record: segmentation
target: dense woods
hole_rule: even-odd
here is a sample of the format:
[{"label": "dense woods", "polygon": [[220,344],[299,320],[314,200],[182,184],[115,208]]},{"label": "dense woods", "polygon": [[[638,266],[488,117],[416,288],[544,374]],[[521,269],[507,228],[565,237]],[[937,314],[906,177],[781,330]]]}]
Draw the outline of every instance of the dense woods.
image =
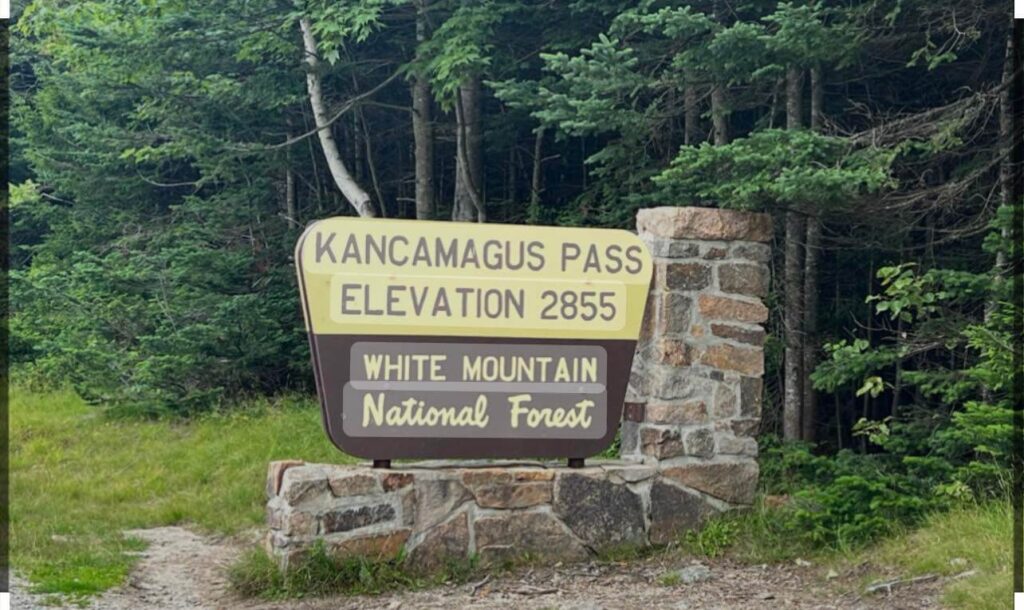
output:
[{"label": "dense woods", "polygon": [[[308,221],[328,216],[351,215],[485,222],[631,227],[636,208],[657,205],[701,205],[767,211],[776,217],[764,432],[815,443],[822,449],[886,454],[908,485],[939,484],[951,494],[992,493],[1003,485],[1010,439],[1011,315],[1006,267],[1010,211],[1009,122],[1010,8],[1004,1],[859,0],[848,2],[662,2],[485,0],[225,1],[197,5],[179,0],[33,0],[18,14],[12,44],[13,355],[20,375],[36,382],[71,385],[83,396],[130,413],[198,413],[246,394],[312,389],[291,259],[294,241]],[[820,473],[810,454],[798,454],[800,466]]]}]

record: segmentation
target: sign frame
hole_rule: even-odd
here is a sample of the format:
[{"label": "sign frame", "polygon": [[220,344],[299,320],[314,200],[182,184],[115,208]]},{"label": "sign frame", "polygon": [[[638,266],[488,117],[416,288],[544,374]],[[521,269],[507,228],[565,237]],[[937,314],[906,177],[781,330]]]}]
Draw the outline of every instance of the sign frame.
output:
[{"label": "sign frame", "polygon": [[[532,334],[551,334],[555,336],[512,336],[505,328],[491,336],[486,328],[473,330],[475,334],[463,333],[420,335],[410,328],[410,334],[384,334],[377,332],[318,332],[330,323],[311,306],[311,273],[304,254],[314,234],[330,222],[361,226],[368,230],[386,223],[409,231],[457,231],[468,240],[477,226],[434,221],[337,218],[312,222],[298,239],[295,252],[295,261],[323,426],[331,442],[344,453],[384,463],[392,459],[432,458],[441,459],[465,459],[570,458],[571,463],[581,464],[583,458],[599,454],[612,444],[619,428],[627,385],[654,265],[647,249],[635,234],[624,230],[604,229],[584,229],[486,224],[488,230],[540,233],[585,236],[639,247],[639,271],[633,274],[626,310],[622,314],[626,328],[606,331],[597,338],[586,338],[589,329],[543,331],[533,330]],[[605,354],[603,433],[597,438],[505,438],[458,436],[359,436],[346,433],[344,423],[344,393],[351,376],[353,349],[359,344],[395,345],[397,350],[411,342],[467,349],[497,345],[552,347],[600,347]],[[584,284],[601,283],[602,277],[580,280]],[[319,235],[314,245],[322,252],[323,240]],[[349,270],[339,268],[335,274],[350,274]],[[396,326],[394,332],[405,332],[402,326]]]}]

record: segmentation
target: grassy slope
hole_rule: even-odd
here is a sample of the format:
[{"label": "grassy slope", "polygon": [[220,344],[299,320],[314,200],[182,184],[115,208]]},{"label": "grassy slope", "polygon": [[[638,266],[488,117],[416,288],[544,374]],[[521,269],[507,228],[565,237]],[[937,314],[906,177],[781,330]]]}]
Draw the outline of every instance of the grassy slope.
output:
[{"label": "grassy slope", "polygon": [[267,461],[293,457],[310,461],[343,461],[348,459],[331,446],[321,428],[318,411],[308,404],[284,406],[256,405],[244,412],[200,418],[192,423],[110,421],[69,392],[34,394],[11,389],[11,430],[12,564],[21,575],[29,578],[40,592],[87,594],[121,583],[132,563],[131,551],[140,550],[141,542],[123,539],[119,534],[124,529],[188,523],[213,532],[232,533],[261,524],[263,516],[263,491]]},{"label": "grassy slope", "polygon": [[[710,538],[713,544],[716,530],[732,527],[729,554],[742,561],[756,563],[786,562],[799,558],[834,567],[840,572],[867,563],[879,569],[892,566],[900,578],[928,575],[959,576],[946,586],[944,600],[950,607],[968,610],[994,610],[1006,608],[1012,597],[1012,505],[1008,502],[992,501],[984,504],[967,504],[930,516],[917,528],[904,530],[867,548],[838,550],[818,549],[794,541],[779,529],[773,511],[757,506],[752,510],[732,517],[724,526],[714,522],[685,545],[690,552],[697,552],[696,545]],[[871,571],[864,575],[859,589],[873,581],[886,580],[881,572]],[[886,571],[890,578],[894,572]]]},{"label": "grassy slope", "polygon": [[1012,597],[1012,508],[1009,502],[993,503],[980,506],[969,506],[934,515],[920,528],[905,533],[881,545],[869,558],[901,567],[911,575],[937,574],[956,575],[975,569],[977,574],[956,581],[947,587],[945,601],[952,607],[973,610],[994,610],[1009,607]]},{"label": "grassy slope", "polygon": [[1012,505],[1008,502],[991,501],[983,504],[967,504],[930,516],[917,528],[904,530],[865,548],[839,550],[813,547],[794,539],[780,524],[777,513],[758,504],[750,511],[724,515],[710,522],[700,532],[688,534],[682,541],[682,551],[699,555],[714,556],[723,553],[744,563],[776,563],[793,561],[799,558],[836,569],[840,573],[851,570],[857,573],[863,564],[871,566],[855,587],[858,592],[871,582],[936,574],[952,578],[944,589],[944,601],[949,607],[970,610],[994,610],[1006,608],[1012,599]]}]

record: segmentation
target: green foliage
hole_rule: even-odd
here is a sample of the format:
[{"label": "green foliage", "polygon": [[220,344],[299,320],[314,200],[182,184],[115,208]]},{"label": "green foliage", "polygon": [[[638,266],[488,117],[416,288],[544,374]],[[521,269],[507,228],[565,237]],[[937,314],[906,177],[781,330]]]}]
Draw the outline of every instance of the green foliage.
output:
[{"label": "green foliage", "polygon": [[826,7],[822,1],[804,4],[780,2],[774,13],[766,16],[762,19],[773,26],[773,34],[766,38],[766,46],[777,55],[777,60],[780,64],[810,67],[816,64],[831,64],[842,66],[855,55],[861,42],[856,27],[841,10]]},{"label": "green foliage", "polygon": [[806,443],[782,443],[769,436],[762,443],[761,473],[763,486],[767,493],[790,495],[790,503],[778,513],[779,528],[813,546],[843,549],[858,546],[877,540],[902,525],[916,523],[928,513],[945,506],[946,498],[935,492],[951,471],[939,461],[917,460],[885,454],[864,455],[845,450],[834,456],[815,455]]},{"label": "green foliage", "polygon": [[318,41],[318,50],[322,53],[322,58],[332,64],[337,63],[344,49],[346,41],[364,42],[373,34],[383,27],[382,13],[387,5],[397,3],[393,0],[363,0],[359,2],[350,2],[342,4],[320,0],[306,4],[306,10],[312,13],[312,29]]},{"label": "green foliage", "polygon": [[718,202],[723,207],[758,210],[786,207],[819,206],[826,209],[849,204],[890,184],[889,169],[893,154],[881,149],[854,149],[845,140],[802,130],[761,130],[722,147],[705,143],[698,147],[682,147],[669,168],[653,179],[659,189],[653,197],[663,199]]},{"label": "green foliage", "polygon": [[714,519],[706,523],[698,530],[687,531],[683,538],[681,547],[695,554],[710,558],[718,557],[734,544],[738,531],[736,525],[727,519]]},{"label": "green foliage", "polygon": [[953,413],[950,424],[935,435],[934,445],[937,451],[958,466],[953,480],[979,497],[1003,497],[1010,488],[1013,426],[1013,403],[1009,394],[1011,382],[1020,371],[1014,371],[1013,354],[1012,306],[1005,302],[996,306],[991,312],[986,323],[971,325],[965,330],[968,345],[979,352],[980,357],[977,364],[965,371],[965,378],[987,390],[980,399],[966,401],[962,409]]},{"label": "green foliage", "polygon": [[730,114],[761,94],[767,96],[787,67],[847,66],[864,43],[857,13],[814,3],[803,5],[787,3],[740,3],[725,19],[708,4],[668,5],[645,2],[618,12],[605,32],[573,54],[563,51],[541,55],[548,75],[536,81],[508,80],[495,84],[497,96],[513,106],[528,108],[542,124],[555,126],[561,136],[603,136],[602,150],[586,158],[598,192],[609,201],[595,205],[587,193],[580,207],[597,208],[601,222],[615,223],[646,202],[705,201],[728,207],[763,209],[785,206],[798,199],[825,207],[850,203],[892,184],[888,169],[896,150],[851,146],[848,138],[771,131],[751,128],[744,138],[726,147],[682,146],[663,137],[665,131],[674,129],[672,114],[680,112],[678,101],[687,87],[746,86],[749,91],[715,112]]},{"label": "green foliage", "polygon": [[892,319],[907,322],[924,321],[942,311],[941,303],[948,307],[983,299],[989,294],[990,278],[986,275],[946,269],[931,269],[923,274],[917,273],[915,263],[905,263],[879,269],[877,275],[884,290],[881,294],[868,296],[867,302],[877,302],[876,313],[887,313]]},{"label": "green foliage", "polygon": [[[863,418],[854,425],[853,432],[854,436],[866,436],[873,443],[877,445],[883,445],[890,437],[890,425],[891,417],[887,417],[880,421],[871,421]],[[871,385],[865,387],[870,387],[873,394],[875,386]],[[865,392],[858,391],[858,396]]]},{"label": "green foliage", "polygon": [[[20,184],[13,213],[19,268],[12,276],[14,356],[29,376],[74,386],[84,397],[144,413],[195,413],[245,393],[308,387],[305,347],[296,313],[294,276],[287,266],[289,247],[298,231],[278,216],[273,180],[282,157],[273,152],[241,153],[254,143],[280,139],[275,127],[250,128],[274,116],[301,91],[301,80],[293,79],[295,57],[254,63],[231,59],[252,52],[253,39],[246,18],[265,19],[244,2],[198,13],[177,4],[87,2],[58,4],[33,3],[18,21],[24,55],[30,57],[38,91],[20,98],[16,118],[37,181]],[[206,30],[220,30],[214,46]]]},{"label": "green foliage", "polygon": [[[921,273],[915,264],[906,263],[878,269],[882,292],[867,298],[877,312],[900,324],[903,334],[898,344],[872,348],[864,338],[825,346],[831,357],[820,365],[812,376],[817,388],[832,391],[847,384],[861,384],[857,395],[867,394],[876,398],[886,391],[895,391],[897,385],[883,379],[884,370],[924,350],[962,351],[971,355],[970,364],[954,369],[941,366],[920,366],[900,373],[901,383],[913,385],[921,397],[939,400],[947,409],[938,412],[911,404],[881,421],[860,420],[853,431],[867,436],[874,445],[906,460],[920,460],[932,454],[941,455],[948,472],[935,485],[938,491],[951,497],[1001,497],[1008,489],[1012,424],[1008,381],[1014,377],[1012,358],[1012,306],[1002,298],[1009,282],[990,273],[976,273],[955,269],[933,268]],[[978,322],[976,314],[984,309],[986,315]]]},{"label": "green foliage", "polygon": [[854,475],[842,475],[837,477],[826,487],[801,490],[795,497],[796,508],[791,515],[796,529],[815,543],[843,548],[872,541],[890,532],[898,523],[914,523],[933,507],[926,496],[921,497],[919,488],[907,488],[906,482],[895,476],[880,478],[870,478]]},{"label": "green foliage", "polygon": [[507,3],[490,1],[476,3],[462,3],[420,48],[420,62],[425,65],[425,70],[431,79],[434,95],[443,108],[449,110],[453,108],[460,86],[472,77],[480,74],[491,66],[494,35],[494,31],[501,20],[514,11],[516,7]]},{"label": "green foliage", "polygon": [[598,458],[617,459],[621,454],[621,444],[622,440],[621,435],[621,429],[617,431],[617,432],[609,447],[596,456]]}]

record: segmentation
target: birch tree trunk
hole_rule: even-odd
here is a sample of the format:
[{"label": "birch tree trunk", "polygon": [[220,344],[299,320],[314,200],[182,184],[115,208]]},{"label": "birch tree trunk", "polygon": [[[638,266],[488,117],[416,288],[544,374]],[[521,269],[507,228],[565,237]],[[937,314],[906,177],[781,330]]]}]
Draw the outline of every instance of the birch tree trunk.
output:
[{"label": "birch tree trunk", "polygon": [[[415,157],[415,198],[416,218],[423,220],[433,219],[435,215],[434,164],[434,136],[432,116],[432,102],[429,82],[425,75],[417,74],[412,85],[413,112],[412,117]],[[416,32],[417,43],[423,43],[427,36],[426,12],[428,0],[418,0],[417,5]]]},{"label": "birch tree trunk", "polygon": [[[803,288],[801,244],[805,237],[805,224],[803,215],[797,210],[791,209],[786,211],[784,262],[784,333],[785,337],[784,374],[783,435],[786,440],[798,440],[802,437],[803,371],[802,341],[803,319]],[[787,129],[797,129],[801,127],[801,90],[802,78],[799,69],[792,67],[787,70]]]},{"label": "birch tree trunk", "polygon": [[317,44],[311,28],[311,21],[307,18],[301,18],[300,26],[303,36],[307,73],[306,77],[308,93],[321,146],[331,174],[339,191],[360,216],[371,217],[376,216],[369,195],[355,180],[346,168],[332,133],[331,126],[326,111],[320,78],[318,71],[320,62],[317,50]]}]

